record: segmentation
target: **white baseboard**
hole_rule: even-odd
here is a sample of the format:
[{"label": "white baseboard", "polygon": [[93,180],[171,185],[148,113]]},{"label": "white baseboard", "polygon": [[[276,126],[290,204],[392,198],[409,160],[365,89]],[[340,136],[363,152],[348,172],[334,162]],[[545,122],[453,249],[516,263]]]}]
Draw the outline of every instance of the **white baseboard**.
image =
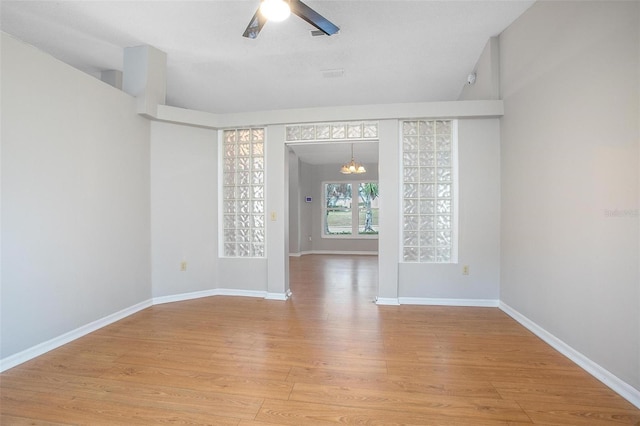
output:
[{"label": "white baseboard", "polygon": [[122,319],[149,307],[153,304],[152,300],[147,300],[82,326],[42,343],[2,359],[0,359],[0,372],[7,370],[41,355],[88,334]]},{"label": "white baseboard", "polygon": [[555,349],[613,390],[638,408],[640,408],[640,390],[636,389],[590,359],[538,325],[505,303],[501,301],[499,305],[500,309]]},{"label": "white baseboard", "polygon": [[289,299],[291,297],[292,293],[289,289],[284,293],[267,293],[265,297],[265,299],[270,300],[276,300],[285,301]]},{"label": "white baseboard", "polygon": [[387,298],[377,297],[375,301],[376,305],[381,305],[396,306],[400,305],[399,300],[398,298]]},{"label": "white baseboard", "polygon": [[378,251],[346,251],[324,250],[315,250],[313,251],[304,251],[296,253],[290,253],[289,256],[292,257],[299,257],[307,255],[315,254],[336,255],[365,255],[378,256]]},{"label": "white baseboard", "polygon": [[499,307],[499,301],[491,299],[460,299],[438,298],[427,298],[405,297],[399,297],[399,304],[416,305],[447,306],[474,307]]}]

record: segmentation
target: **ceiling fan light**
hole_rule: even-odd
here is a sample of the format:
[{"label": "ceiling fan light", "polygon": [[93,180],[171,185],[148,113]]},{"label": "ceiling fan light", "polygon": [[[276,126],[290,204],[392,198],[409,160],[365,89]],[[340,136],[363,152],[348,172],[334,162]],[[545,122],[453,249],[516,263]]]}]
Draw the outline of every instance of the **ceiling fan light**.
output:
[{"label": "ceiling fan light", "polygon": [[278,22],[282,21],[286,19],[290,16],[291,11],[288,2],[281,0],[263,0],[260,6],[260,13],[267,19],[271,21]]}]

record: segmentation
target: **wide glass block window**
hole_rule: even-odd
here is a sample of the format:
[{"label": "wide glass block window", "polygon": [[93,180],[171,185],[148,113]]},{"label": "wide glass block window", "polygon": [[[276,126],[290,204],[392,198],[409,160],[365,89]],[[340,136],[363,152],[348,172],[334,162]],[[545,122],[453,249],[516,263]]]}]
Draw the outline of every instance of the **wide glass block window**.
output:
[{"label": "wide glass block window", "polygon": [[403,262],[452,263],[457,261],[456,245],[457,237],[455,233],[457,216],[455,210],[457,183],[455,158],[457,158],[456,120],[417,120],[402,122],[402,251]]},{"label": "wide glass block window", "polygon": [[223,130],[222,160],[222,204],[223,252],[225,257],[265,257],[265,189],[264,185],[265,173],[264,152],[265,132],[264,128]]}]

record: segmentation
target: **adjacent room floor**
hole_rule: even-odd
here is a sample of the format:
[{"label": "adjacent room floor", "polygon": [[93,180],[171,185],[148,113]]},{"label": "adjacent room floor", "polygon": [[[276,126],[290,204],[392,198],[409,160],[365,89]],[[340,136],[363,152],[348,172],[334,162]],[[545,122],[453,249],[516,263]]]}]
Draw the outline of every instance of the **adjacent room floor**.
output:
[{"label": "adjacent room floor", "polygon": [[291,299],[285,302],[241,297],[212,297],[154,306],[3,373],[0,377],[1,424],[87,424],[91,425],[114,424],[324,425],[334,424],[497,425],[553,424],[561,425],[639,424],[640,411],[497,309],[413,306],[379,306],[374,303],[377,286],[377,257],[371,256],[310,255],[291,259]]}]

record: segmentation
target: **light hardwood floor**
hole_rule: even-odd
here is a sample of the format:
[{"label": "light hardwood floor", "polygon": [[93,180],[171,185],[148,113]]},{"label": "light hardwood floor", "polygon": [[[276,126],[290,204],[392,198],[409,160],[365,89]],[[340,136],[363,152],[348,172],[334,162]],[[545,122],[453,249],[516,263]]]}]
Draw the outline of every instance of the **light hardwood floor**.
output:
[{"label": "light hardwood floor", "polygon": [[640,424],[640,411],[523,328],[498,309],[412,306],[378,306],[373,303],[377,286],[377,258],[370,256],[309,256],[291,259],[292,298],[287,302],[237,297],[213,297],[154,306],[1,374],[1,424],[6,425],[114,424],[131,425],[144,424],[295,425],[357,424],[362,425],[523,425],[528,424],[565,425]]}]

